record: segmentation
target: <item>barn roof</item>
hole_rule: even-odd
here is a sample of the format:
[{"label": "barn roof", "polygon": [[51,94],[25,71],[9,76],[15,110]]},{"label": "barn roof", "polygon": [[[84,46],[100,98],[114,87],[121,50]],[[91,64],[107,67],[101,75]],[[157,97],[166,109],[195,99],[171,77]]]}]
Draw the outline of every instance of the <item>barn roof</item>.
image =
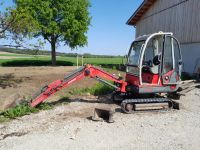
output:
[{"label": "barn roof", "polygon": [[143,2],[133,14],[129,19],[127,22],[128,25],[136,25],[136,24],[140,19],[145,12],[153,5],[156,0],[144,0]]}]

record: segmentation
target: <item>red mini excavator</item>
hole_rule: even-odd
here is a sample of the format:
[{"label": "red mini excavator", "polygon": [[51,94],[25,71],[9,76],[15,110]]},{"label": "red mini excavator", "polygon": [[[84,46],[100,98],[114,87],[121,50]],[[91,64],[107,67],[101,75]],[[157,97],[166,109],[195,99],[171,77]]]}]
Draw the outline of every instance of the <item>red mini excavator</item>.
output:
[{"label": "red mini excavator", "polygon": [[[131,113],[136,110],[157,109],[163,109],[169,108],[175,106],[172,100],[166,97],[162,97],[160,93],[174,94],[178,89],[180,80],[182,64],[182,58],[179,44],[178,40],[174,37],[172,33],[167,33],[159,32],[150,35],[146,35],[138,37],[131,45],[128,55],[126,67],[126,77],[125,81],[102,70],[98,68],[91,65],[86,65],[73,72],[66,76],[65,76],[63,80],[57,80],[47,86],[43,87],[39,93],[35,98],[33,98],[30,104],[33,107],[39,104],[58,91],[68,86],[73,83],[86,77],[93,78],[105,84],[114,88],[115,90],[112,97],[113,101],[121,101],[122,110],[126,113]],[[113,84],[107,81],[113,81]]]}]

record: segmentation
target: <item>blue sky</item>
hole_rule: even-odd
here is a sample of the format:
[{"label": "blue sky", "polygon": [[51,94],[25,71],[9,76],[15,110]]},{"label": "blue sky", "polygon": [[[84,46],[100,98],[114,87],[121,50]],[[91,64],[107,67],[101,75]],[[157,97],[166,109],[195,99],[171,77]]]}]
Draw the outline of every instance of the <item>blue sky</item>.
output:
[{"label": "blue sky", "polygon": [[[144,0],[91,0],[91,3],[90,14],[92,18],[91,23],[91,25],[87,34],[88,36],[88,45],[83,48],[78,48],[77,50],[71,51],[69,47],[61,45],[61,46],[57,48],[57,51],[62,52],[66,52],[66,53],[70,52],[87,53],[106,55],[125,55],[127,52],[131,42],[134,40],[135,34],[135,30],[133,26],[130,26],[126,25],[126,22],[129,18],[142,2]],[[7,0],[5,4],[3,6],[11,6],[13,5],[12,0]],[[49,50],[50,50],[50,45],[46,44],[44,48],[44,49]],[[3,40],[0,40],[3,44],[7,43]],[[1,8],[2,11],[2,6]]]}]

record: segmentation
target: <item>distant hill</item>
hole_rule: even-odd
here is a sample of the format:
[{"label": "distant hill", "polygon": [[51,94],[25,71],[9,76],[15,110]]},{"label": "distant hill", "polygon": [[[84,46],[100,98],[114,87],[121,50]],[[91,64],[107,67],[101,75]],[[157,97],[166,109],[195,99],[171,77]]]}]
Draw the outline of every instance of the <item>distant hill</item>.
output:
[{"label": "distant hill", "polygon": [[[34,50],[22,49],[10,48],[4,47],[0,47],[0,51],[5,52],[13,53],[18,54],[36,55],[51,55],[51,52],[50,51],[40,50]],[[122,57],[124,56],[120,56],[104,55],[95,55],[88,53],[86,53],[82,55],[86,58],[102,57],[100,58],[109,58]],[[74,57],[78,56],[77,55],[77,53],[68,53],[56,52],[56,55],[59,56]]]}]

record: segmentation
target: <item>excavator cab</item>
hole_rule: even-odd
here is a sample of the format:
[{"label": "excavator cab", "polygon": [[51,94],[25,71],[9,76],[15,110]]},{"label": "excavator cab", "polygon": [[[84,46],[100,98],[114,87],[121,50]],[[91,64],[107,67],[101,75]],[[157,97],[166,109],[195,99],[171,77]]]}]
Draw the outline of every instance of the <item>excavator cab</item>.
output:
[{"label": "excavator cab", "polygon": [[166,33],[160,32],[149,35],[145,35],[137,38],[131,45],[128,55],[126,70],[126,81],[128,84],[127,89],[126,87],[127,92],[142,94],[153,93],[168,93],[176,91],[178,88],[179,83],[181,74],[182,62],[180,47],[178,40],[174,37],[172,33]]}]

